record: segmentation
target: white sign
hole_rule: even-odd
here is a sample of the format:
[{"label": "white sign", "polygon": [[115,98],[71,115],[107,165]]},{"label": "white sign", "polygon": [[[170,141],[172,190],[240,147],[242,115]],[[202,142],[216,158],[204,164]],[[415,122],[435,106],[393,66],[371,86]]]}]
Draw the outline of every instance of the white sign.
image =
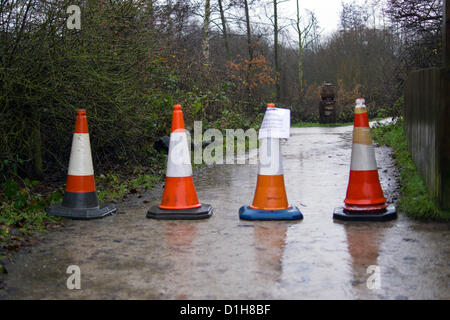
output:
[{"label": "white sign", "polygon": [[287,139],[290,135],[290,109],[278,108],[274,108],[272,107],[267,109],[260,129],[258,139],[265,138],[283,138]]}]

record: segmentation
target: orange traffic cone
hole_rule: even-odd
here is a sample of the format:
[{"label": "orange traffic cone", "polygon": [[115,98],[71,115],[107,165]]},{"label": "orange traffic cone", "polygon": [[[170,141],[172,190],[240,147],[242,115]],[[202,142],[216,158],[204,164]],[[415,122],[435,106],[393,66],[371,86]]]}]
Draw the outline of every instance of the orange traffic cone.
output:
[{"label": "orange traffic cone", "polygon": [[199,203],[193,181],[191,161],[186,132],[184,125],[183,114],[181,110],[181,105],[177,104],[174,108],[172,120],[172,128],[170,136],[169,152],[168,156],[166,176],[166,180],[161,204],[158,206],[153,206],[147,213],[147,218],[164,219],[196,219],[207,218],[212,215],[212,209],[211,205]]},{"label": "orange traffic cone", "polygon": [[90,144],[86,113],[86,110],[78,110],[73,138],[64,198],[61,204],[53,205],[46,210],[50,215],[70,218],[75,219],[91,219],[100,218],[115,213],[117,209],[111,204],[99,204],[96,191]]},{"label": "orange traffic cone", "polygon": [[356,102],[354,117],[353,141],[350,174],[346,197],[344,206],[339,208],[335,208],[333,215],[335,219],[348,220],[382,221],[396,218],[396,210],[394,205],[388,205],[385,198],[380,184],[374,150],[370,133],[369,121],[364,99],[359,97]]},{"label": "orange traffic cone", "polygon": [[[291,206],[288,203],[285,188],[280,140],[278,137],[264,137],[259,140],[259,169],[256,189],[252,205],[248,206],[244,206],[240,208],[239,213],[241,219],[250,220],[293,220],[302,219],[303,216],[297,207]],[[268,104],[266,113],[275,110],[275,104]]]}]

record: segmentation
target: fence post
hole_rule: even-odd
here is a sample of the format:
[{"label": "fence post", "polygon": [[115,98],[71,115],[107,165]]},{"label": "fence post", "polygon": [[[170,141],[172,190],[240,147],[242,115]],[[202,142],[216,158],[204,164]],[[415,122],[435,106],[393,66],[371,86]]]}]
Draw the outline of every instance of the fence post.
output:
[{"label": "fence post", "polygon": [[450,68],[450,38],[449,40],[450,34],[450,0],[444,0],[443,9],[443,18],[442,39],[443,43],[442,44],[443,52],[442,57],[443,55],[443,67],[446,68]]}]

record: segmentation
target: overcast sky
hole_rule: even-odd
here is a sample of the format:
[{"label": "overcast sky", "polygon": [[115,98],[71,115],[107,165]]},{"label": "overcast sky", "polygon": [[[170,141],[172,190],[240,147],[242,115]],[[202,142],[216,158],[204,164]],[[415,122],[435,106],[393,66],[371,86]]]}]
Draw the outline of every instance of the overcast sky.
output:
[{"label": "overcast sky", "polygon": [[[341,3],[349,3],[353,0],[300,0],[300,7],[304,17],[305,8],[315,12],[317,18],[320,26],[323,31],[322,35],[327,35],[337,30],[340,20],[340,14],[342,6]],[[288,1],[280,3],[280,13],[281,15],[295,19],[296,15],[296,0],[288,0]],[[364,3],[364,0],[357,0],[356,3]]]},{"label": "overcast sky", "polygon": [[[299,0],[300,5],[301,17],[303,18],[304,26],[309,22],[309,17],[307,10],[314,12],[319,24],[321,39],[325,39],[339,28],[342,3],[347,4],[354,2],[359,5],[370,4],[377,2],[382,5],[386,0]],[[297,0],[278,0],[278,14],[281,39],[281,42],[294,44],[297,40],[297,35],[294,26],[296,20]],[[265,27],[266,36],[270,38],[270,30],[273,28],[271,20],[273,16],[273,0],[264,0],[256,2],[251,8],[250,13],[250,19],[252,23],[257,23],[261,26]],[[234,18],[240,17],[240,24],[236,31],[241,33],[245,33],[244,15],[242,7],[237,8],[239,9],[234,8],[230,16]],[[215,13],[215,23],[220,26],[220,17],[217,10]]]}]

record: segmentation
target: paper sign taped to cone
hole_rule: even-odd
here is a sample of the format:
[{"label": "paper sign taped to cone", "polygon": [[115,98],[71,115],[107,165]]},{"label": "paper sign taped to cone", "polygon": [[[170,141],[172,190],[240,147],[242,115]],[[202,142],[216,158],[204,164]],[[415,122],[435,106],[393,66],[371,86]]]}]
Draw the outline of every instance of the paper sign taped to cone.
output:
[{"label": "paper sign taped to cone", "polygon": [[290,109],[278,108],[268,108],[265,114],[259,133],[258,139],[267,138],[282,138],[287,139],[290,135]]}]

